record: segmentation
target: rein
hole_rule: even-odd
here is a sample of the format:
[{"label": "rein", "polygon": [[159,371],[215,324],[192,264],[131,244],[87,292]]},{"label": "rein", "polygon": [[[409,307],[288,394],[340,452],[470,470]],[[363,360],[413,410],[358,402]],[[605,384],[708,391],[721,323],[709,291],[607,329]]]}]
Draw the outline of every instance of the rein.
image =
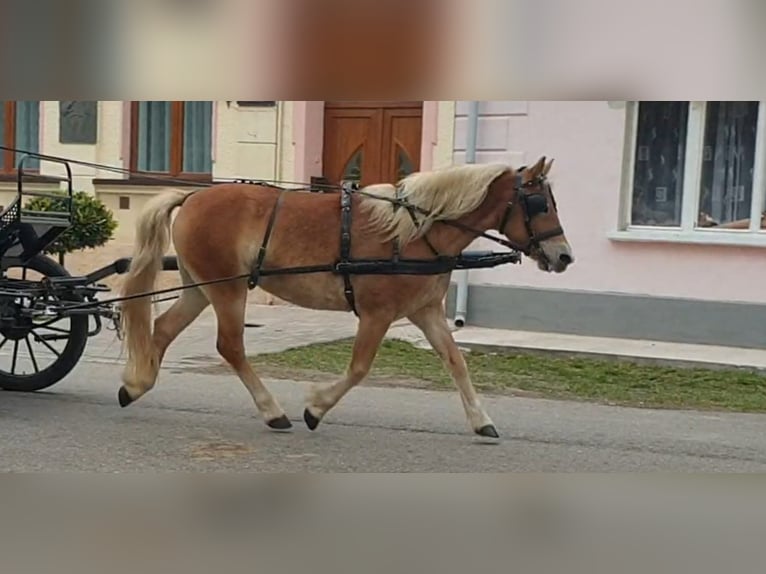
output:
[{"label": "rein", "polygon": [[[560,227],[536,235],[531,228],[531,220],[534,215],[547,211],[547,203],[541,194],[524,195],[523,190],[536,184],[545,184],[551,196],[555,209],[556,203],[549,185],[543,176],[525,183],[519,172],[514,189],[517,193],[518,203],[509,202],[497,231],[502,234],[516,204],[520,204],[523,210],[525,227],[530,240],[524,245],[470,227],[456,221],[438,220],[439,223],[457,228],[472,233],[477,237],[483,237],[510,249],[521,252],[528,256],[532,249],[540,249],[540,241],[564,234]],[[27,155],[43,160],[69,163],[125,175],[139,175],[144,179],[159,183],[188,185],[190,181],[162,176],[155,176],[128,169],[97,163],[65,158],[60,156],[42,154],[9,146],[0,145],[0,150]],[[282,180],[251,180],[239,178],[221,178],[213,182],[195,182],[195,186],[204,188],[223,183],[238,183],[243,182],[273,186],[284,184],[300,186],[291,189],[295,191],[317,188],[335,191],[343,191],[344,186],[333,184],[308,184],[301,182]],[[432,215],[429,211],[409,203],[406,199],[385,197],[363,191],[357,187],[350,192],[389,202],[408,210],[413,219],[417,223],[414,213],[419,213],[428,217]],[[535,202],[539,205],[539,198],[543,199],[544,210],[535,207]],[[439,255],[427,239],[425,240],[434,254]],[[517,171],[521,172],[526,168],[522,167]]]},{"label": "rein", "polygon": [[[517,195],[517,201],[508,203],[497,230],[500,234],[505,229],[516,205],[520,205],[523,213],[525,227],[529,240],[523,245],[512,241],[469,226],[453,220],[434,220],[438,223],[460,229],[473,234],[477,237],[483,237],[510,249],[529,255],[533,249],[540,250],[540,242],[564,234],[561,226],[539,233],[535,233],[531,226],[532,219],[537,215],[548,212],[546,197],[542,193],[525,194],[523,190],[538,185],[544,185],[551,197],[554,209],[558,208],[551,188],[545,177],[541,176],[525,183],[520,172],[516,176],[516,182],[513,188]],[[404,199],[398,197],[398,187],[397,197],[393,198],[381,196],[355,188],[352,192],[372,198],[387,201],[398,207],[406,208],[418,228],[420,226],[414,213],[422,214],[428,217],[433,214],[427,210],[411,204]],[[434,253],[439,255],[424,235],[423,238]],[[519,171],[524,171],[524,166]]]},{"label": "rein", "polygon": [[[193,287],[247,278],[249,289],[256,287],[261,276],[283,274],[296,274],[322,272],[334,272],[342,275],[344,282],[344,294],[351,310],[358,316],[350,275],[359,273],[372,274],[399,274],[403,273],[418,274],[445,273],[462,265],[470,269],[469,262],[461,257],[441,256],[424,234],[423,239],[436,257],[434,261],[420,260],[400,260],[398,240],[394,242],[394,258],[388,261],[351,260],[351,234],[352,206],[351,197],[353,193],[388,202],[396,208],[401,207],[407,210],[418,228],[422,225],[417,220],[416,213],[430,217],[432,213],[399,197],[399,187],[395,198],[380,196],[363,190],[358,187],[329,184],[315,184],[277,180],[254,180],[221,178],[214,182],[193,182],[196,187],[206,188],[223,183],[250,183],[279,187],[280,191],[270,215],[261,245],[250,273],[193,284],[182,287]],[[262,269],[268,245],[282,203],[283,192],[318,188],[340,191],[341,223],[341,238],[340,259],[334,264],[308,266],[280,269]],[[551,189],[544,176],[523,183],[523,167],[518,170],[514,187],[517,200],[508,202],[497,231],[502,234],[509,221],[515,206],[521,207],[529,240],[523,245],[452,220],[434,220],[434,222],[450,226],[490,240],[512,250],[511,254],[500,254],[484,261],[489,266],[506,262],[519,262],[518,251],[528,256],[534,249],[541,253],[540,241],[563,234],[563,229],[559,227],[537,234],[532,230],[531,222],[534,217],[548,211],[547,200],[542,193],[525,194],[524,189],[543,184],[550,195],[555,210],[556,203]],[[23,154],[45,160],[69,163],[125,175],[140,175],[146,179],[160,183],[189,185],[189,181],[160,176],[147,175],[133,170],[96,163],[37,153],[0,145],[0,150]],[[106,301],[85,303],[78,306],[124,301],[135,298],[161,294],[180,289],[174,288],[110,299]],[[283,188],[275,184],[290,184],[305,186],[298,188]],[[22,176],[19,170],[19,187]]]}]

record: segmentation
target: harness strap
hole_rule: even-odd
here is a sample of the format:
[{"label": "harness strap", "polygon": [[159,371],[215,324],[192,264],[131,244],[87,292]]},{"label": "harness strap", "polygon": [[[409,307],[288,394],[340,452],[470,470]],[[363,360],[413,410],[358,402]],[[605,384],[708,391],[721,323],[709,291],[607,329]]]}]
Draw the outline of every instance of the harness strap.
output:
[{"label": "harness strap", "polygon": [[550,230],[533,235],[534,242],[539,242],[547,239],[561,235],[565,232],[563,230],[560,226],[550,229]]},{"label": "harness strap", "polygon": [[[549,230],[542,232],[536,234],[531,226],[532,218],[528,206],[523,209],[524,224],[529,238],[526,248],[527,252],[532,247],[538,248],[541,241],[564,234],[562,227],[558,226]],[[521,184],[521,175],[516,175],[519,182],[516,187],[519,201],[519,203],[525,203],[525,198],[523,191],[524,184]],[[548,185],[548,190],[551,196],[554,206],[554,210],[556,207],[552,191]],[[510,210],[506,210],[506,219],[509,214]]]},{"label": "harness strap", "polygon": [[[405,203],[405,208],[406,208],[416,228],[420,228],[420,223],[417,219],[413,206],[407,205]],[[436,249],[430,241],[427,236],[427,231],[421,237],[425,243],[430,249],[434,256],[439,257],[440,253]]]},{"label": "harness strap", "polygon": [[248,279],[248,288],[251,290],[257,286],[260,278],[261,270],[265,257],[269,240],[276,220],[277,214],[282,204],[283,196],[283,191],[280,190],[274,207],[271,212],[270,216],[258,254]]},{"label": "harness strap", "polygon": [[392,241],[393,247],[392,245],[393,250],[392,261],[394,262],[398,262],[400,257],[400,246],[399,239],[395,237]]},{"label": "harness strap", "polygon": [[[400,255],[400,243],[398,237],[394,237],[392,241],[392,249],[393,251],[392,260],[398,263]],[[401,206],[400,202],[400,186],[396,185],[395,188],[395,201],[392,205],[392,209],[395,213]],[[409,215],[412,215],[411,211]]]},{"label": "harness strap", "polygon": [[428,238],[426,234],[425,233],[422,237],[422,238],[431,251],[434,255],[434,256],[439,257],[441,256],[437,249],[435,248]]},{"label": "harness strap", "polygon": [[[351,249],[352,198],[350,190],[344,186],[341,190],[341,220],[340,253],[340,259],[339,263],[343,266],[347,266],[349,262]],[[354,293],[349,272],[343,272],[344,290],[344,294],[350,308],[356,316],[359,316],[356,306]]]}]

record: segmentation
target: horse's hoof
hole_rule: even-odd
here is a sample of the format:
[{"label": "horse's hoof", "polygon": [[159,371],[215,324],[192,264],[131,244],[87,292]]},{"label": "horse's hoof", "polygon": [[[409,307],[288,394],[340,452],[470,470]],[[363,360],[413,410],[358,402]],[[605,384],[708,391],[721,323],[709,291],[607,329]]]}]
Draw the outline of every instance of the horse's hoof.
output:
[{"label": "horse's hoof", "polygon": [[494,425],[489,424],[482,427],[475,431],[478,435],[489,438],[494,438],[496,439],[500,437]]},{"label": "horse's hoof", "polygon": [[310,412],[308,408],[304,409],[303,417],[306,424],[308,428],[312,431],[316,429],[320,421],[320,419],[316,417]]},{"label": "horse's hoof", "polygon": [[119,403],[122,408],[126,407],[131,404],[135,399],[131,398],[124,386],[121,386],[118,392],[118,399]]},{"label": "horse's hoof", "polygon": [[269,420],[266,424],[272,429],[277,430],[286,430],[291,429],[293,425],[284,413],[283,415],[277,418]]}]

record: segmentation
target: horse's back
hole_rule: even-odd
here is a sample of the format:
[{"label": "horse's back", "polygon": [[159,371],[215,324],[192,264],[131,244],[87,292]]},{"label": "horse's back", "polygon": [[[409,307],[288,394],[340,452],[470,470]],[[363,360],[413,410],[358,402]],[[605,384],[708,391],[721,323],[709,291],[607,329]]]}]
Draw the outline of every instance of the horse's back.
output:
[{"label": "horse's back", "polygon": [[[263,264],[263,269],[284,269],[307,266],[331,266],[339,259],[341,247],[341,209],[339,193],[317,193],[284,190],[278,207],[277,201],[282,190],[268,186],[244,184],[221,184],[204,190],[190,197],[177,216],[174,228],[174,241],[179,257],[197,279],[208,280],[249,272],[257,259],[269,222],[274,217]],[[341,277],[328,271],[308,274],[278,274],[261,277],[259,285],[265,290],[282,299],[303,307],[340,310],[348,308]],[[428,299],[432,290],[444,281],[431,276],[355,276],[353,280],[358,287],[357,300],[360,305],[407,307],[424,297]],[[358,207],[359,199],[357,195],[352,218],[351,257],[366,259],[389,259],[393,254],[393,245],[366,230],[366,218]],[[428,258],[427,251],[412,255]]]},{"label": "horse's back", "polygon": [[[274,229],[275,235],[283,229],[297,230],[314,227],[325,229],[329,219],[339,219],[337,195],[285,190],[267,185],[234,183],[223,183],[198,191],[188,198],[176,218],[175,225],[180,233],[224,235],[231,241],[261,236],[273,212],[277,209]],[[281,193],[283,196],[277,208],[277,201]]]}]

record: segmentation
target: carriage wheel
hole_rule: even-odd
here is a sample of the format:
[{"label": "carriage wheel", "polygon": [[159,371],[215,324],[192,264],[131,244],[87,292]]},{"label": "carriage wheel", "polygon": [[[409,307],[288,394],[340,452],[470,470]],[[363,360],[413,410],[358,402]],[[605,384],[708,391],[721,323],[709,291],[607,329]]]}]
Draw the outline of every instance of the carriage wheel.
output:
[{"label": "carriage wheel", "polygon": [[[84,351],[87,342],[89,319],[87,315],[65,317],[44,317],[33,319],[19,317],[11,321],[0,320],[0,388],[8,391],[31,392],[49,387],[61,380],[74,368]],[[6,277],[33,282],[39,281],[45,276],[69,276],[67,270],[50,258],[38,254],[24,266],[19,260],[2,261],[2,269]],[[13,298],[0,296],[0,318],[14,317],[14,311],[20,305],[28,306],[32,301],[28,298]]]}]

